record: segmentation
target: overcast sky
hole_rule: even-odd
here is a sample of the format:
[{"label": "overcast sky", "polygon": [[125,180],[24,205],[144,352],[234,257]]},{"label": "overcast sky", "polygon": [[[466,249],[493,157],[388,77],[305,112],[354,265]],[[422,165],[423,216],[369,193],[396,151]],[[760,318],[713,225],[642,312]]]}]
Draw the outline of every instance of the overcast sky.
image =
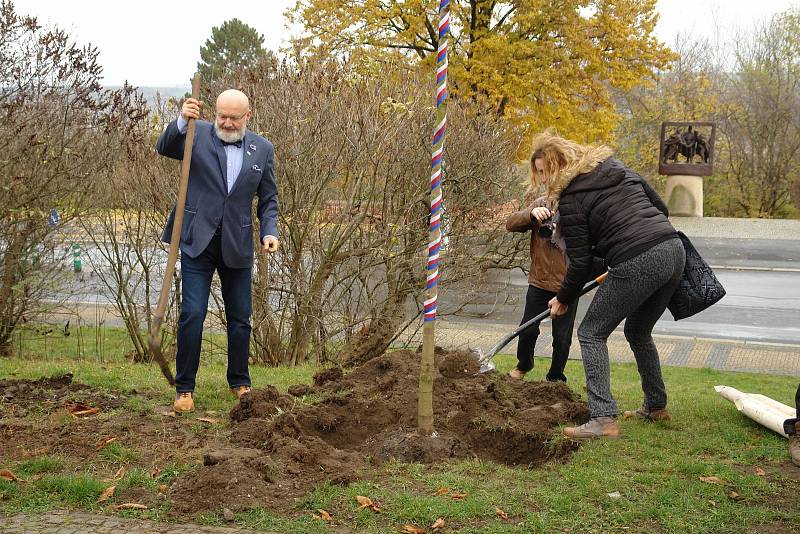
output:
[{"label": "overcast sky", "polygon": [[[119,85],[125,80],[137,86],[164,86],[187,85],[199,59],[199,48],[210,35],[212,27],[221,25],[224,21],[236,17],[253,27],[264,36],[266,47],[276,51],[290,35],[283,16],[284,11],[295,4],[295,0],[262,0],[222,2],[176,2],[168,0],[140,0],[136,2],[116,2],[105,0],[15,0],[17,13],[36,15],[43,24],[55,24],[67,30],[81,43],[91,43],[100,50],[100,62],[104,67],[104,84]],[[800,7],[800,0],[658,0],[657,9],[661,16],[657,29],[658,38],[672,45],[677,34],[686,32],[705,37],[714,37],[718,28],[729,30],[733,27],[744,27],[794,6]]]}]

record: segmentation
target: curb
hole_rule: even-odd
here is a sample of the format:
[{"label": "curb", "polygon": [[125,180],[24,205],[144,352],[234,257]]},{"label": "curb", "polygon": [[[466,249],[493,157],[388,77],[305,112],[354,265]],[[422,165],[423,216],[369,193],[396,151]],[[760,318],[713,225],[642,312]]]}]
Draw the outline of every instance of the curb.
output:
[{"label": "curb", "polygon": [[770,267],[748,266],[740,266],[718,265],[709,265],[714,270],[723,270],[746,271],[755,271],[778,272],[800,273],[800,268],[782,267]]}]

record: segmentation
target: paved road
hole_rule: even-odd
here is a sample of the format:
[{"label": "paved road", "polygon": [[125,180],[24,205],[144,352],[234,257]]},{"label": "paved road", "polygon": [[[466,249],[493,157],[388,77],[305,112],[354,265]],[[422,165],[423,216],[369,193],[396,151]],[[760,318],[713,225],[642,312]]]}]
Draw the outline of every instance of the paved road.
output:
[{"label": "paved road", "polygon": [[[715,272],[728,293],[718,304],[693,317],[676,322],[667,311],[657,324],[653,332],[667,335],[726,339],[800,345],[800,272],[785,272],[719,269]],[[515,325],[522,316],[527,278],[518,270],[513,272],[495,272],[487,286],[486,295],[477,304],[466,306],[463,312],[458,314],[459,320]],[[444,310],[458,302],[458,295],[448,294],[445,288],[441,294]],[[578,322],[582,318],[591,300],[591,294],[579,299]]]},{"label": "paved road", "polygon": [[[720,303],[696,316],[676,323],[667,312],[657,324],[654,332],[666,335],[800,345],[800,221],[764,220],[760,219],[672,218],[673,224],[690,236],[698,250],[715,269],[728,294]],[[526,277],[520,270],[493,272],[487,282],[479,287],[475,303],[465,307],[458,317],[459,321],[477,321],[477,325],[488,323],[510,326],[517,323],[522,313]],[[73,282],[71,289],[78,294],[72,299],[90,303],[107,301],[98,280],[88,272]],[[440,289],[441,311],[445,313],[472,296],[443,285]],[[589,296],[580,299],[578,315],[581,319],[590,300]]]}]

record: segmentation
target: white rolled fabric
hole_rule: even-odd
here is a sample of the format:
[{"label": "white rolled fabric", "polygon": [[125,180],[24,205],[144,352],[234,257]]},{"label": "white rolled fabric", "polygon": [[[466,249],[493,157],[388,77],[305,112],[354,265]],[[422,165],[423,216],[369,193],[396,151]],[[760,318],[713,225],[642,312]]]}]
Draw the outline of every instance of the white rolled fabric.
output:
[{"label": "white rolled fabric", "polygon": [[714,387],[720,395],[734,403],[738,411],[767,428],[783,436],[788,438],[783,426],[784,420],[796,417],[796,410],[773,399],[760,394],[754,394],[742,392],[732,387],[720,385]]}]

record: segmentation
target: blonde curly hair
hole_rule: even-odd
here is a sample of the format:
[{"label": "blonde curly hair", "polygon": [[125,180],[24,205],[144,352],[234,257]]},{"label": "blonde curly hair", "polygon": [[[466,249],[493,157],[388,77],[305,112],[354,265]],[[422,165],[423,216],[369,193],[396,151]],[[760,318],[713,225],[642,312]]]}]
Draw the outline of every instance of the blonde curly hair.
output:
[{"label": "blonde curly hair", "polygon": [[544,173],[550,177],[546,185],[547,195],[552,201],[557,202],[561,192],[572,180],[577,175],[589,172],[612,155],[614,151],[611,147],[601,144],[582,145],[557,135],[551,128],[536,135],[532,143],[530,162],[531,168],[531,184],[533,188],[537,185],[535,159],[543,160]]}]

